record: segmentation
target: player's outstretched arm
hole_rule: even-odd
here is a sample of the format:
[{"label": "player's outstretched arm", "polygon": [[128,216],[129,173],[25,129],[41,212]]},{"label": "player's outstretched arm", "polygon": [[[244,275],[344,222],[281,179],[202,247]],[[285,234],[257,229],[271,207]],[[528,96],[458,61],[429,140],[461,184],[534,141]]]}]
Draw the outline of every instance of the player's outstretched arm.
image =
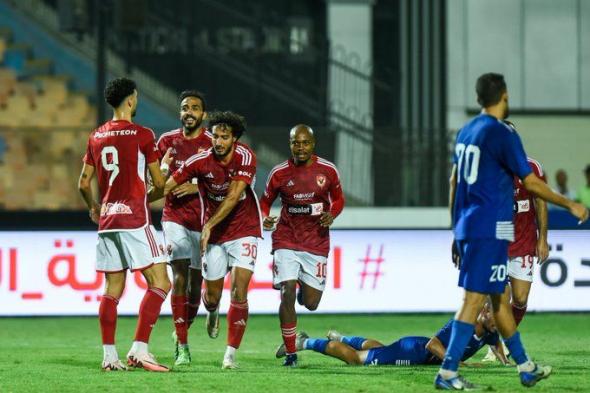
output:
[{"label": "player's outstretched arm", "polygon": [[508,366],[512,365],[505,353],[500,341],[495,345],[490,347],[492,351],[495,355],[498,360],[504,365]]},{"label": "player's outstretched arm", "polygon": [[441,360],[443,360],[446,352],[446,348],[438,338],[439,337],[433,336],[426,345],[426,349],[434,355]]},{"label": "player's outstretched arm", "polygon": [[587,208],[581,204],[573,201],[551,190],[548,185],[539,178],[532,172],[523,179],[523,184],[527,190],[546,201],[561,206],[565,208],[582,222],[587,221],[589,212]]},{"label": "player's outstretched arm", "polygon": [[78,188],[81,195],[89,209],[89,214],[92,221],[98,224],[100,215],[100,206],[95,200],[92,191],[91,185],[91,181],[95,173],[95,168],[91,165],[84,163],[78,183]]},{"label": "player's outstretched arm", "polygon": [[547,235],[548,231],[548,216],[547,203],[542,199],[537,197],[535,200],[535,205],[536,217],[538,229],[538,237],[536,249],[538,259],[538,263],[541,264],[547,259],[549,254],[548,239]]}]

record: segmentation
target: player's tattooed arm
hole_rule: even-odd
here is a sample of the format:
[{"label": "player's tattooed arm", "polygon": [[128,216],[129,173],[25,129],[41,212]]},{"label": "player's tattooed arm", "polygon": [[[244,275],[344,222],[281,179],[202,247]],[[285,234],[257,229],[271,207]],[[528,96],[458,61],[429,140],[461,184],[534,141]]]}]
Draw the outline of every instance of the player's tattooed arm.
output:
[{"label": "player's tattooed arm", "polygon": [[87,206],[89,210],[89,215],[92,221],[98,224],[99,219],[100,215],[100,206],[94,198],[92,190],[91,183],[93,177],[95,173],[95,168],[92,166],[85,163],[83,166],[80,177],[78,183],[78,187],[79,191]]},{"label": "player's tattooed arm", "polygon": [[549,254],[549,249],[547,236],[548,228],[548,218],[547,203],[542,199],[537,197],[535,200],[535,205],[536,217],[538,229],[538,238],[536,248],[537,255],[538,259],[538,263],[541,264],[548,258]]},{"label": "player's tattooed arm", "polygon": [[446,352],[446,348],[438,338],[439,337],[433,336],[426,345],[426,349],[438,358],[442,360],[443,360]]}]

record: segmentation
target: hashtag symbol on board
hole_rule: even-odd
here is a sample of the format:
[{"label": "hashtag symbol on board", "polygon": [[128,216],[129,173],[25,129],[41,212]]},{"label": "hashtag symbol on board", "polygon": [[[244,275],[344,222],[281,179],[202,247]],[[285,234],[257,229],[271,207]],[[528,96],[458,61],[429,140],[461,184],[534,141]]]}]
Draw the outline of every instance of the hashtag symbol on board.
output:
[{"label": "hashtag symbol on board", "polygon": [[367,248],[365,257],[358,260],[363,264],[363,268],[360,274],[361,280],[360,289],[364,289],[365,284],[367,277],[373,277],[372,289],[375,289],[377,285],[379,277],[385,274],[381,270],[381,264],[385,261],[383,257],[383,245],[380,246],[379,252],[376,258],[371,258],[371,245],[369,244]]}]

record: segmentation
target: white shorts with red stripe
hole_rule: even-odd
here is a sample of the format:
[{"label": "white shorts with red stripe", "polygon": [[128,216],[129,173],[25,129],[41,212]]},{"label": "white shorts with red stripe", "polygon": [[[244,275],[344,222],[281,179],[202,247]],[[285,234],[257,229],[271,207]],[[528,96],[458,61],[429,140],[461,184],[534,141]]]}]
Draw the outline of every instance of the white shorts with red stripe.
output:
[{"label": "white shorts with red stripe", "polygon": [[154,264],[161,263],[165,263],[167,259],[154,227],[150,226],[137,230],[129,231],[103,232],[98,234],[98,241],[96,251],[96,270],[100,272],[115,272],[130,269],[131,271],[142,270],[147,268]]}]

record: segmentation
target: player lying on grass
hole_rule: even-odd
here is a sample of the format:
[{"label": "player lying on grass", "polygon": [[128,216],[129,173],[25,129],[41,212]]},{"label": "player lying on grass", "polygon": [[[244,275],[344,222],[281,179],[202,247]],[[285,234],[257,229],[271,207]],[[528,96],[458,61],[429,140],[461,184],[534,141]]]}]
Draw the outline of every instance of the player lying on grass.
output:
[{"label": "player lying on grass", "polygon": [[[298,334],[296,342],[298,350],[312,350],[341,360],[350,365],[439,365],[444,357],[451,336],[452,324],[452,318],[431,338],[420,336],[409,336],[403,337],[389,345],[385,345],[373,339],[355,336],[344,336],[333,330],[328,331],[327,339],[321,338],[310,338],[303,332]],[[467,346],[461,360],[466,361],[486,345],[491,346],[504,365],[510,364],[504,353],[490,308],[488,306],[483,309],[478,318],[474,333]],[[286,350],[282,343],[275,354],[278,358],[286,356]]]}]

